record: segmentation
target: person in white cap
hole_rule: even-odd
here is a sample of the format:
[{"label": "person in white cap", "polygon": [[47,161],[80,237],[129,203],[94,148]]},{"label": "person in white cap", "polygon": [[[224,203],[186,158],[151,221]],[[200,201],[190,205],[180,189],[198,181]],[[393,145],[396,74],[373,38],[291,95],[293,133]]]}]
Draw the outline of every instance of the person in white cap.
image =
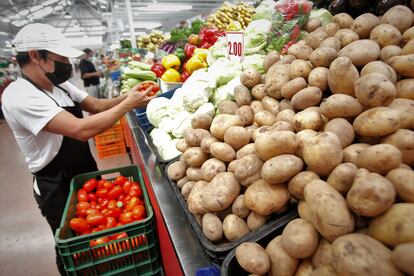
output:
[{"label": "person in white cap", "polygon": [[[5,118],[12,130],[19,146],[24,155],[30,171],[34,176],[34,195],[42,214],[46,219],[54,234],[61,221],[69,190],[70,181],[76,175],[97,170],[96,162],[92,157],[87,140],[111,127],[126,113],[133,108],[143,107],[152,99],[146,95],[151,91],[151,87],[144,93],[137,92],[138,87],[135,87],[125,95],[112,99],[98,99],[77,88],[68,81],[72,72],[72,66],[67,58],[78,57],[85,53],[69,46],[63,34],[57,29],[49,25],[36,23],[27,25],[20,30],[12,42],[17,52],[16,58],[22,73],[22,77],[11,83],[4,92],[2,96],[2,108]],[[58,270],[62,275],[66,275],[60,255],[56,249],[57,254],[56,259]],[[82,109],[94,114],[83,119]]]}]

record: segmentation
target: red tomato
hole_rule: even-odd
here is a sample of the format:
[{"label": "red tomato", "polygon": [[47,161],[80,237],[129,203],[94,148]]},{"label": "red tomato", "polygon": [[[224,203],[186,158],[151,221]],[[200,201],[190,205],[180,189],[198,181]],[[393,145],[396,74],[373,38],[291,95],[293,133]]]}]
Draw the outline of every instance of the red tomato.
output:
[{"label": "red tomato", "polygon": [[107,196],[108,190],[105,188],[100,188],[102,189],[98,189],[95,194],[96,194],[97,197],[106,198]]},{"label": "red tomato", "polygon": [[84,219],[80,218],[74,218],[70,220],[70,228],[74,231],[78,233],[82,233],[88,230],[89,230],[89,226],[87,222]]},{"label": "red tomato", "polygon": [[106,218],[109,214],[109,210],[105,208],[106,209],[101,210],[101,212]]},{"label": "red tomato", "polygon": [[97,246],[103,244],[104,244],[110,241],[109,237],[107,236],[103,237],[102,237],[95,240],[93,240],[90,242],[90,246]]},{"label": "red tomato", "polygon": [[105,187],[108,191],[112,189],[114,185],[112,182],[108,181],[107,180],[104,184],[104,189]]},{"label": "red tomato", "polygon": [[108,216],[106,219],[106,227],[107,229],[111,228],[116,227],[117,222],[115,218],[113,217]]},{"label": "red tomato", "polygon": [[112,210],[116,208],[117,208],[117,201],[113,199],[109,200],[109,201],[107,205],[108,210]]},{"label": "red tomato", "polygon": [[94,209],[96,209],[97,203],[95,201],[91,201],[93,202],[90,202],[90,207]]},{"label": "red tomato", "polygon": [[83,188],[87,193],[88,191],[88,193],[93,191],[96,187],[98,182],[97,181],[95,178],[91,178],[93,179],[90,179],[84,183]]},{"label": "red tomato", "polygon": [[126,232],[121,232],[123,233],[119,233],[115,235],[114,235],[113,239],[115,239],[115,240],[127,238],[128,236]]},{"label": "red tomato", "polygon": [[123,176],[119,176],[117,177],[113,180],[113,184],[115,185],[119,185],[123,186],[124,184],[127,180],[127,178]]},{"label": "red tomato", "polygon": [[97,201],[97,197],[96,197],[95,193],[88,193],[88,198],[89,202],[96,201]]},{"label": "red tomato", "polygon": [[125,194],[129,194],[130,190],[132,186],[132,182],[128,181],[126,181],[123,186],[123,189]]},{"label": "red tomato", "polygon": [[86,216],[87,214],[87,209],[89,209],[90,205],[88,202],[79,202],[76,206],[76,208],[77,212],[76,212],[78,216]]},{"label": "red tomato", "polygon": [[137,184],[139,183],[134,182],[131,188],[130,193],[131,197],[137,197],[142,198],[142,191],[139,185]]},{"label": "red tomato", "polygon": [[100,204],[102,208],[106,208],[109,201],[109,200],[105,198],[105,200],[104,198]]},{"label": "red tomato", "polygon": [[84,232],[80,234],[82,235],[86,235],[91,233],[91,230],[87,230]]},{"label": "red tomato", "polygon": [[102,179],[98,181],[97,185],[97,189],[105,188],[104,187],[104,183],[107,181],[104,179]]},{"label": "red tomato", "polygon": [[109,210],[108,215],[108,216],[112,217],[119,218],[122,213],[121,209],[117,208],[116,208],[112,210]]},{"label": "red tomato", "polygon": [[121,202],[124,200],[125,196],[125,194],[123,194],[118,197],[118,201],[122,201]]},{"label": "red tomato", "polygon": [[135,207],[134,207],[133,211],[132,209],[133,216],[135,220],[139,220],[145,218],[145,207],[143,205],[139,205]]},{"label": "red tomato", "polygon": [[129,195],[125,196],[125,197],[123,201],[123,205],[126,206],[128,202],[131,198],[131,197],[132,196]]},{"label": "red tomato", "polygon": [[94,226],[98,226],[102,225],[106,223],[106,219],[105,216],[100,213],[95,213],[97,214],[91,214],[87,216],[86,221],[89,225]]},{"label": "red tomato", "polygon": [[123,188],[120,186],[114,186],[108,193],[108,195],[107,193],[109,199],[117,199],[122,193],[123,195]]},{"label": "red tomato", "polygon": [[122,213],[119,219],[119,222],[123,224],[127,224],[133,222],[133,216],[132,212],[124,212],[126,213]]},{"label": "red tomato", "polygon": [[125,208],[125,209],[127,212],[132,211],[138,204],[139,206],[140,200],[136,197],[132,197],[128,202]]},{"label": "red tomato", "polygon": [[83,189],[79,189],[77,193],[77,196],[78,202],[88,202],[88,196],[87,192]]}]

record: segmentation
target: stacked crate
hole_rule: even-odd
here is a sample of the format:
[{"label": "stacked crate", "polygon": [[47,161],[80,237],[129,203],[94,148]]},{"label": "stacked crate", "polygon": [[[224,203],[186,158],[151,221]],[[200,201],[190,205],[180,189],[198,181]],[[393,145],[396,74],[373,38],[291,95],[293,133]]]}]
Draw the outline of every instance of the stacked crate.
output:
[{"label": "stacked crate", "polygon": [[100,134],[95,136],[95,140],[96,150],[99,158],[103,158],[120,155],[126,153],[126,148],[122,125],[119,120],[113,127]]}]

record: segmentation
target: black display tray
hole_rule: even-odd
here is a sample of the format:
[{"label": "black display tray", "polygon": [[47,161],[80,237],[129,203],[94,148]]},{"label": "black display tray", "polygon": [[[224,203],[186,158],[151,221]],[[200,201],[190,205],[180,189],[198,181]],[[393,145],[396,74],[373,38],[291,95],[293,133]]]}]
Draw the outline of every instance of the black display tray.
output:
[{"label": "black display tray", "polygon": [[285,225],[290,221],[298,217],[297,208],[297,204],[290,204],[288,210],[282,214],[274,214],[267,223],[258,229],[241,238],[241,239],[223,244],[214,244],[207,239],[204,234],[201,227],[194,216],[189,210],[187,204],[178,187],[175,181],[171,180],[168,175],[168,167],[174,162],[178,160],[176,158],[165,167],[165,172],[168,180],[179,202],[192,226],[195,233],[200,242],[211,259],[216,263],[221,264],[228,253],[243,242],[255,240],[262,238],[275,229]]}]

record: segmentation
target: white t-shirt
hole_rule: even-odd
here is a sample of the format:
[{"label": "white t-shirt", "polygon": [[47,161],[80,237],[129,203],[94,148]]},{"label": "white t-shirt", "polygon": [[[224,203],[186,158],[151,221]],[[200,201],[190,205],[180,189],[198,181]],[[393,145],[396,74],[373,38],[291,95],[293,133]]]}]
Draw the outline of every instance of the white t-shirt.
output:
[{"label": "white t-shirt", "polygon": [[[19,78],[13,82],[4,90],[2,98],[2,109],[5,117],[13,132],[19,146],[24,155],[30,171],[34,173],[45,167],[58,153],[63,140],[63,136],[42,130],[51,119],[64,110],[62,107],[69,106],[74,106],[73,100],[80,103],[89,95],[75,86],[68,81],[60,85],[68,91],[73,101],[59,88],[53,86],[53,92],[46,91],[55,101],[50,98],[44,93],[40,91],[29,82],[23,78]],[[56,101],[61,107],[58,106],[55,102]]]}]

